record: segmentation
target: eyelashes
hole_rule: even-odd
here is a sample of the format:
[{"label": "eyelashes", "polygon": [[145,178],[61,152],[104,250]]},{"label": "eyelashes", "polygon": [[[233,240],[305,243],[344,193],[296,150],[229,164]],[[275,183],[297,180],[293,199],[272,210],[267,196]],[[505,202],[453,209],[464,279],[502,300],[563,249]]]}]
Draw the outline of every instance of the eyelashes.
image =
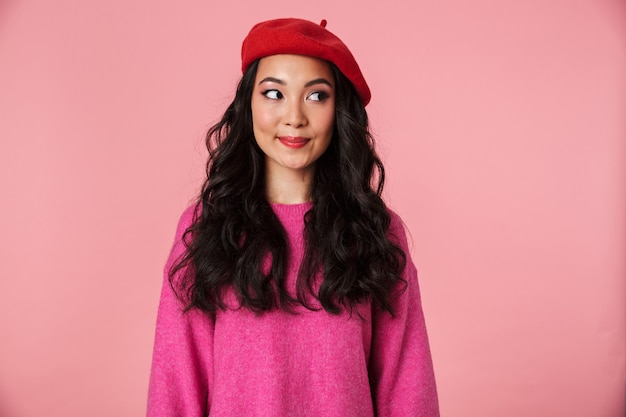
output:
[{"label": "eyelashes", "polygon": [[[322,91],[314,91],[307,96],[306,99],[317,102],[322,102],[329,98],[330,94],[326,92]],[[279,100],[285,97],[279,90],[273,89],[269,89],[261,92],[263,96],[271,100]]]},{"label": "eyelashes", "polygon": [[329,94],[323,91],[315,91],[308,96],[308,98],[314,101],[321,101],[319,102],[325,101],[328,97],[329,99]]},{"label": "eyelashes", "polygon": [[269,89],[269,90],[262,91],[262,95],[268,98],[273,100],[277,100],[283,98],[283,96],[281,92],[277,90],[273,89]]}]

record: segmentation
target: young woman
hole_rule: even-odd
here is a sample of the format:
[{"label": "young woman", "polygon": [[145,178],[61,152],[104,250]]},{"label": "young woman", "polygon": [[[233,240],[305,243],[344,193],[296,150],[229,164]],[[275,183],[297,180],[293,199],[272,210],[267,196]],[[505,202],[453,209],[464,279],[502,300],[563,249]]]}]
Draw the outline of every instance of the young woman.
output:
[{"label": "young woman", "polygon": [[366,109],[371,93],[353,56],[341,40],[320,25],[300,19],[277,19],[256,24],[242,43],[242,77],[234,99],[221,120],[206,134],[209,156],[206,179],[197,202],[182,215],[165,272],[158,316],[148,404],[148,417],[180,416],[439,416],[437,397],[415,266],[411,261],[401,220],[380,199],[385,174],[369,133]]}]

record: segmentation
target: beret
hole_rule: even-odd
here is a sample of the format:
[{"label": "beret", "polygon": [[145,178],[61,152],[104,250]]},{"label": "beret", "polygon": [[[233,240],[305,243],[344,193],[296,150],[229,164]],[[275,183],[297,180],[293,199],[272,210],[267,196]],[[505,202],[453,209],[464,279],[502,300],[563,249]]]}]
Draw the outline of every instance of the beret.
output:
[{"label": "beret", "polygon": [[242,69],[244,73],[251,63],[260,58],[278,54],[292,54],[309,56],[332,62],[353,84],[365,105],[369,103],[371,96],[369,88],[353,55],[344,43],[336,36],[325,28],[327,20],[323,20],[319,25],[306,20],[294,18],[283,18],[261,22],[253,26],[242,45]]}]

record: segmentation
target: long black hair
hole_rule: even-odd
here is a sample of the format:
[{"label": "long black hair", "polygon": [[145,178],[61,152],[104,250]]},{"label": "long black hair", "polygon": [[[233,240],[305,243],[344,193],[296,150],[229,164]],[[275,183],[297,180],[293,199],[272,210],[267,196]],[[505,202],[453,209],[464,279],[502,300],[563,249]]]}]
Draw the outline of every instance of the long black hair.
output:
[{"label": "long black hair", "polygon": [[[198,203],[199,208],[183,237],[186,250],[169,271],[170,283],[189,309],[198,308],[208,313],[227,308],[223,298],[224,290],[231,286],[241,306],[260,313],[276,308],[290,309],[298,303],[313,311],[316,307],[306,300],[311,294],[328,313],[339,314],[344,306],[351,312],[357,303],[369,301],[393,314],[391,299],[398,284],[406,284],[401,276],[406,262],[405,252],[388,236],[390,215],[381,197],[385,177],[383,165],[376,154],[364,105],[352,83],[330,62],[335,82],[335,125],[329,148],[317,159],[311,192],[312,207],[305,215],[305,254],[299,270],[296,294],[291,295],[284,285],[289,254],[286,232],[265,197],[265,156],[254,140],[252,121],[251,98],[258,65],[258,60],[247,69],[239,83],[234,99],[219,122],[209,129],[206,140],[209,156],[206,168],[207,177],[202,187]],[[271,260],[269,271],[263,271],[261,265],[269,256]],[[180,281],[174,278],[182,271]]]}]

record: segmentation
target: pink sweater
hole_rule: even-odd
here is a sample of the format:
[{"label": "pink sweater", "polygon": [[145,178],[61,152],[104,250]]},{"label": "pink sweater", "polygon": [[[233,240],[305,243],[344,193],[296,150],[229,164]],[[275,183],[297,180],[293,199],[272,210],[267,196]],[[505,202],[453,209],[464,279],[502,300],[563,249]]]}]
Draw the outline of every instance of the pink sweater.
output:
[{"label": "pink sweater", "polygon": [[[359,306],[359,312],[365,320],[346,314],[336,315],[300,308],[295,315],[279,310],[258,315],[246,309],[218,312],[214,321],[197,309],[184,313],[165,276],[158,313],[147,413],[148,417],[192,417],[293,416],[336,417],[439,416],[438,403],[433,370],[420,298],[416,269],[410,258],[403,226],[399,218],[393,212],[390,232],[408,255],[404,275],[409,287],[395,302],[395,318],[365,302]],[[303,215],[310,208],[309,204],[271,206],[287,231],[292,256],[287,282],[294,289],[299,264],[303,254]],[[184,250],[180,236],[193,220],[191,207],[181,216],[174,243],[165,271]]]}]

